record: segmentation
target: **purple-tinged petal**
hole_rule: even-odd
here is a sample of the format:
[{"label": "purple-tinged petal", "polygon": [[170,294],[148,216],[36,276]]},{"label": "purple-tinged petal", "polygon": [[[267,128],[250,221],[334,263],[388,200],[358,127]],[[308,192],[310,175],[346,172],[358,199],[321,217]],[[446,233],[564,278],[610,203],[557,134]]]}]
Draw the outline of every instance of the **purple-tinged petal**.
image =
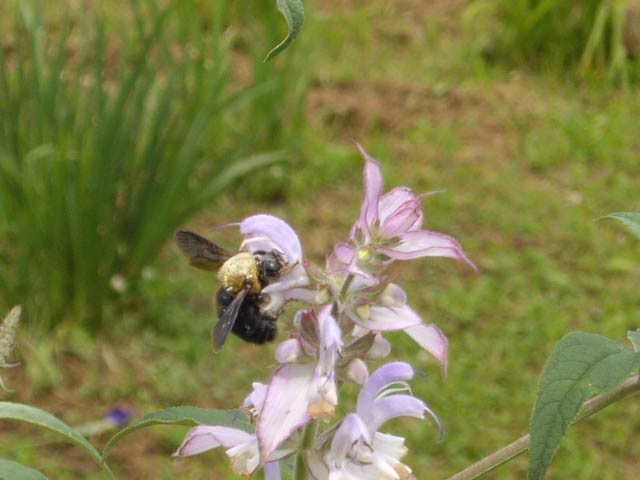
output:
[{"label": "purple-tinged petal", "polygon": [[409,231],[419,220],[422,216],[421,206],[409,205],[390,215],[381,225],[380,231],[384,237],[389,238],[397,237]]},{"label": "purple-tinged petal", "polygon": [[367,413],[365,420],[371,434],[375,432],[385,423],[393,418],[404,417],[424,418],[424,413],[429,412],[440,426],[440,421],[424,402],[416,398],[409,395],[389,395],[389,396],[379,399],[374,402],[373,406]]},{"label": "purple-tinged petal", "polygon": [[[266,296],[268,300],[262,304],[262,311],[265,312],[271,313],[275,316],[277,316],[286,303],[290,301],[299,301],[311,304],[321,303],[318,300],[318,292],[305,288],[291,288],[291,289],[270,293]],[[261,293],[265,293],[264,289]]]},{"label": "purple-tinged petal", "polygon": [[355,248],[353,245],[346,243],[339,243],[334,249],[332,254],[335,259],[339,262],[346,265],[351,264],[355,259]]},{"label": "purple-tinged petal", "polygon": [[409,327],[421,324],[422,320],[420,316],[408,306],[392,307],[377,305],[372,306],[365,304],[356,308],[355,313],[349,316],[356,324],[363,328],[373,331],[389,331],[402,330]]},{"label": "purple-tinged petal", "polygon": [[285,440],[297,429],[311,420],[308,410],[309,403],[308,392],[314,372],[314,366],[310,364],[288,364],[279,368],[271,379],[261,414],[258,421],[257,432],[262,460],[266,459]]},{"label": "purple-tinged petal", "polygon": [[439,328],[433,324],[421,324],[403,330],[420,345],[424,349],[431,354],[438,360],[442,367],[444,378],[447,374],[447,364],[448,342],[447,338]]},{"label": "purple-tinged petal", "polygon": [[391,248],[381,248],[378,250],[393,259],[402,260],[408,260],[428,256],[448,257],[463,261],[477,271],[477,267],[464,255],[461,245],[453,238],[446,235],[428,231],[420,230],[407,232],[402,236],[399,244]]},{"label": "purple-tinged petal", "polygon": [[172,456],[188,456],[193,455],[221,446],[228,448],[249,442],[254,438],[254,435],[238,429],[228,427],[216,426],[209,426],[201,425],[190,429],[185,438],[182,444]]},{"label": "purple-tinged petal", "polygon": [[254,391],[246,397],[243,403],[243,407],[251,410],[252,415],[257,416],[260,412],[264,403],[268,387],[269,386],[258,382],[253,382],[252,386]]},{"label": "purple-tinged petal", "polygon": [[331,314],[332,309],[332,305],[330,304],[322,308],[317,315],[317,319],[320,333],[321,349],[320,356],[322,356],[323,351],[325,352],[330,349],[340,349],[342,346],[342,338],[341,331],[335,319]]},{"label": "purple-tinged petal", "polygon": [[376,359],[383,358],[389,355],[391,350],[391,346],[389,342],[383,337],[381,333],[378,333],[375,338],[373,344],[369,350],[366,354],[366,358],[372,360]]},{"label": "purple-tinged petal", "polygon": [[281,480],[281,475],[279,462],[277,461],[275,462],[269,462],[264,465],[265,480]]},{"label": "purple-tinged petal", "polygon": [[371,231],[370,227],[378,220],[378,204],[382,190],[382,182],[383,184],[382,174],[379,162],[367,154],[361,145],[357,144],[358,147],[365,161],[364,176],[365,198],[364,202],[362,206],[361,213],[358,225],[369,239],[371,239]]},{"label": "purple-tinged petal", "polygon": [[241,232],[249,238],[260,237],[265,237],[275,243],[280,251],[285,255],[289,264],[293,264],[302,260],[302,248],[298,237],[294,230],[284,221],[276,217],[270,215],[260,214],[248,218],[242,221],[240,225]]},{"label": "purple-tinged petal", "polygon": [[286,301],[293,301],[291,300],[299,301],[311,304],[316,304],[317,300],[318,291],[306,288],[293,288],[282,293],[283,299]]},{"label": "purple-tinged petal", "polygon": [[403,289],[396,284],[392,283],[389,283],[382,292],[380,296],[380,302],[384,305],[390,307],[401,307],[406,305],[407,299],[406,294]]},{"label": "purple-tinged petal", "polygon": [[412,379],[415,372],[413,368],[410,364],[403,362],[390,362],[378,368],[370,377],[361,393],[367,393],[371,398],[375,398],[385,388],[394,383],[401,382],[405,382]]},{"label": "purple-tinged petal", "polygon": [[379,217],[381,222],[383,222],[399,210],[409,205],[416,205],[420,206],[422,203],[422,198],[416,195],[407,187],[396,187],[380,197],[378,207],[379,205]]},{"label": "purple-tinged petal", "polygon": [[272,240],[266,237],[260,236],[254,237],[246,237],[244,241],[241,243],[240,250],[251,253],[258,251],[270,251],[274,250],[278,251],[282,251],[278,244]]},{"label": "purple-tinged petal", "polygon": [[355,383],[359,385],[363,385],[367,382],[369,374],[368,369],[365,363],[362,359],[358,358],[354,358],[349,362],[345,368],[345,374],[348,379]]},{"label": "purple-tinged petal", "polygon": [[298,340],[293,338],[291,338],[282,343],[278,348],[275,356],[277,362],[282,364],[287,363],[293,363],[301,359],[305,355]]},{"label": "purple-tinged petal", "polygon": [[283,276],[276,282],[270,284],[263,289],[262,292],[267,294],[275,292],[284,291],[296,288],[305,287],[309,285],[309,278],[301,264],[298,264],[292,268],[290,272]]},{"label": "purple-tinged petal", "polygon": [[339,465],[343,463],[353,444],[359,440],[371,443],[370,431],[357,414],[352,413],[347,415],[334,435],[331,445],[331,456],[335,463]]}]

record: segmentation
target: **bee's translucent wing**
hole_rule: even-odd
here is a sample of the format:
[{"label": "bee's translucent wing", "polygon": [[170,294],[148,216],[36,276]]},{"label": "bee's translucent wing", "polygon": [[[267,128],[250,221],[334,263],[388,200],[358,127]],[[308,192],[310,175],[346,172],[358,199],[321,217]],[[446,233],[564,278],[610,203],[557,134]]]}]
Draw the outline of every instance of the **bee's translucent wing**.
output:
[{"label": "bee's translucent wing", "polygon": [[225,249],[197,234],[189,231],[178,231],[175,236],[177,244],[182,251],[189,259],[189,263],[194,267],[205,270],[217,270],[223,262],[230,258],[233,254]]},{"label": "bee's translucent wing", "polygon": [[247,287],[238,294],[226,309],[219,321],[214,328],[213,333],[214,350],[219,351],[223,346],[237,319],[243,303],[251,287]]}]

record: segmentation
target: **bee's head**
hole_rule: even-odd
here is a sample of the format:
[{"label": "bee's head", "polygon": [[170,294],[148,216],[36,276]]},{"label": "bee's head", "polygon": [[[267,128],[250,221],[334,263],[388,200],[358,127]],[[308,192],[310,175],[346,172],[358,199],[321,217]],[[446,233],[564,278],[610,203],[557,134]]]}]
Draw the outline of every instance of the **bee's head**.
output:
[{"label": "bee's head", "polygon": [[263,286],[267,285],[272,281],[278,278],[286,264],[287,263],[282,253],[274,250],[268,252],[262,251],[256,251],[254,253],[260,276],[260,280]]}]

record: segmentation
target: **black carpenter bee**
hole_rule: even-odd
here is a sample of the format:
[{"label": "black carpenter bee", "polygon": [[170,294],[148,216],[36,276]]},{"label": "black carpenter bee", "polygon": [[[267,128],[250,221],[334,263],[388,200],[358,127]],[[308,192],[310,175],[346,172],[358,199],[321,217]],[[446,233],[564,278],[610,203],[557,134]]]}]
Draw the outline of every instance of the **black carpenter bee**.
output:
[{"label": "black carpenter bee", "polygon": [[189,258],[189,263],[196,268],[207,270],[216,270],[221,284],[216,294],[216,302],[219,320],[213,331],[213,341],[216,352],[221,349],[231,331],[245,341],[260,344],[273,341],[277,333],[277,314],[266,313],[261,307],[265,300],[262,289],[281,276],[288,265],[282,253],[275,250],[269,251],[243,252],[234,254],[199,235],[189,231],[177,231],[176,242],[185,255]]}]

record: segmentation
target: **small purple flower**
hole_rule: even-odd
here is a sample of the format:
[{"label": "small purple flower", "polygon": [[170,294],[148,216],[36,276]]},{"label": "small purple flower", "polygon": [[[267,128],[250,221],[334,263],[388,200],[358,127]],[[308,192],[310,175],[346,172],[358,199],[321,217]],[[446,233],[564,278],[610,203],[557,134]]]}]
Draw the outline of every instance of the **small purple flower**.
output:
[{"label": "small purple flower", "polygon": [[410,365],[400,362],[394,362],[382,366],[372,374],[359,394],[356,411],[346,417],[334,434],[330,444],[323,450],[310,452],[306,458],[307,466],[316,480],[341,480],[362,479],[366,480],[389,479],[412,479],[411,469],[399,461],[407,452],[403,438],[381,433],[377,430],[388,420],[403,416],[407,417],[424,418],[427,412],[441,426],[437,417],[424,402],[410,395],[401,394],[397,392],[411,392],[407,382],[414,376],[414,370]]},{"label": "small purple flower", "polygon": [[105,415],[105,420],[115,428],[120,428],[128,424],[133,416],[132,408],[124,406],[114,408]]},{"label": "small purple flower", "polygon": [[[351,237],[352,245],[343,244],[340,254],[343,258],[351,258],[357,265],[364,264],[380,256],[387,259],[381,261],[406,260],[428,256],[448,257],[463,261],[476,270],[475,266],[465,255],[459,243],[452,237],[438,233],[422,230],[423,215],[422,210],[422,201],[426,195],[415,196],[407,187],[396,188],[382,196],[382,174],[379,162],[368,155],[362,147],[358,146],[365,160],[364,179],[365,185],[365,198],[359,219],[353,229]],[[347,251],[349,246],[352,250],[351,254]]]},{"label": "small purple flower", "polygon": [[331,313],[331,306],[327,305],[319,313],[311,312],[305,313],[313,319],[317,330],[318,346],[313,359],[317,359],[315,363],[287,363],[279,368],[270,381],[257,425],[257,432],[262,458],[266,458],[297,429],[316,418],[327,420],[333,416],[337,402],[337,392],[335,374],[335,367],[342,344],[340,329]]}]

